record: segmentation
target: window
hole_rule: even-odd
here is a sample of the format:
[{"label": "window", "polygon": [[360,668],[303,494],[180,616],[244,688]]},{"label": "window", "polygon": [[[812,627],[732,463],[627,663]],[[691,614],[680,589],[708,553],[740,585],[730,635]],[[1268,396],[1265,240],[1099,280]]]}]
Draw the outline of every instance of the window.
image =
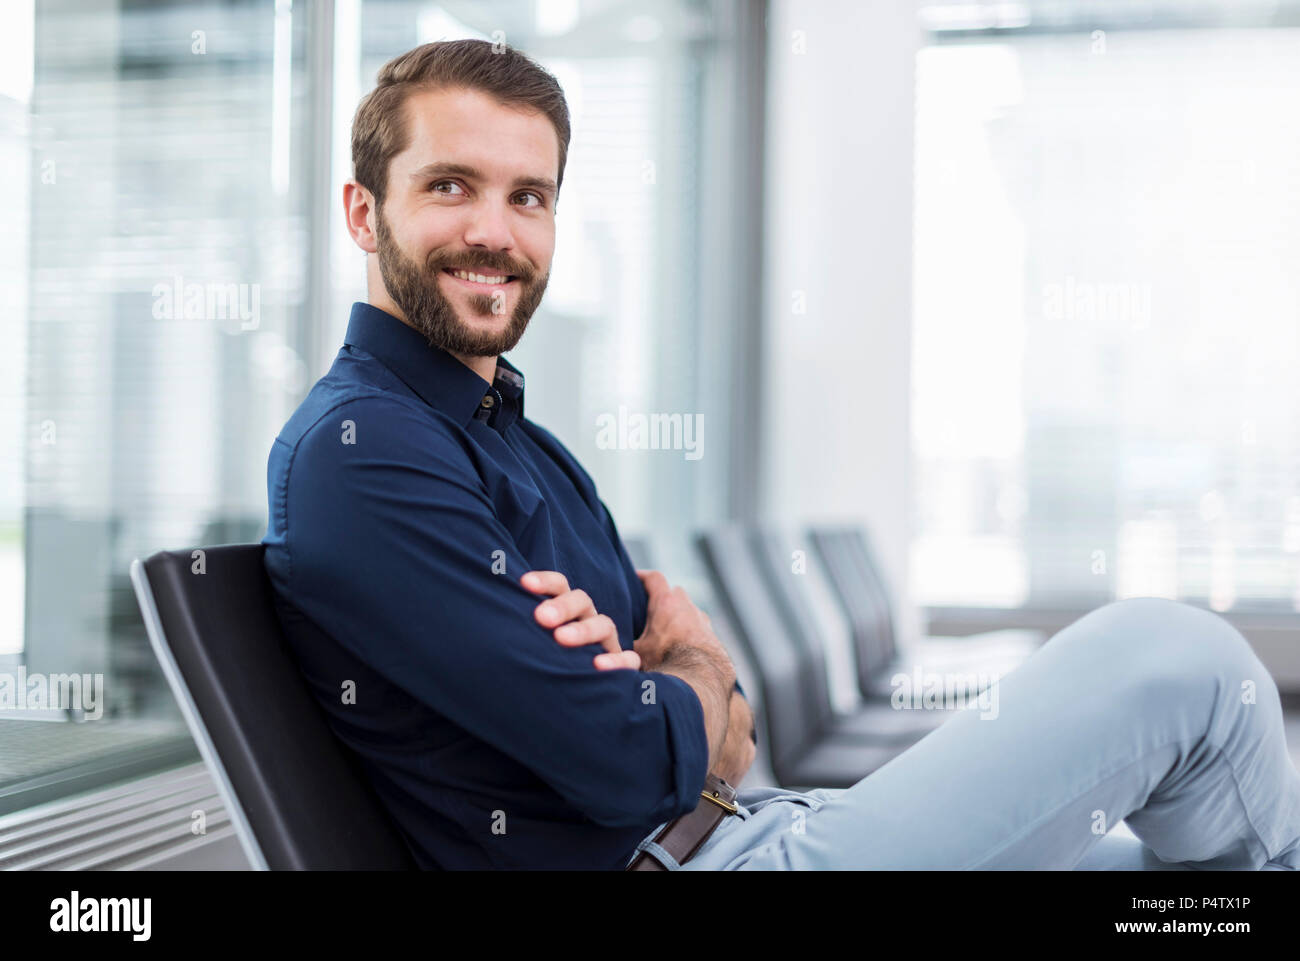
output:
[{"label": "window", "polygon": [[1300,609],[1300,323],[1300,290],[1294,268],[1300,248],[1300,7],[1292,3],[1110,3],[932,4],[921,13],[932,33],[917,58],[913,443],[918,483],[913,579],[917,599],[931,605],[1066,607],[1137,595],[1165,596],[1235,611]]}]

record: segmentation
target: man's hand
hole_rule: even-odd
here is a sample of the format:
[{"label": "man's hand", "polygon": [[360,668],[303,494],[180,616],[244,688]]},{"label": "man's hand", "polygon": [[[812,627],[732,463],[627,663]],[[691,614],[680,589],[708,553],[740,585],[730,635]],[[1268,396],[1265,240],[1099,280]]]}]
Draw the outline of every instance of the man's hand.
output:
[{"label": "man's hand", "polygon": [[729,658],[713,633],[710,618],[691,601],[682,587],[670,587],[663,574],[657,571],[637,569],[637,574],[646,590],[648,599],[646,622],[643,634],[634,643],[634,648],[640,655],[644,671],[656,670],[677,644],[699,645],[714,650],[729,662]]},{"label": "man's hand", "polygon": [[556,640],[562,645],[574,647],[596,644],[604,645],[606,652],[595,656],[594,663],[597,669],[640,669],[641,657],[635,650],[627,651],[622,650],[617,637],[617,627],[609,616],[597,613],[590,597],[581,589],[570,589],[566,578],[562,573],[554,571],[529,571],[522,576],[520,585],[536,593],[551,595],[552,599],[543,602],[535,609],[535,617],[541,625],[552,629]]},{"label": "man's hand", "polygon": [[637,570],[647,594],[647,618],[643,633],[634,643],[634,649],[641,655],[644,670],[674,675],[688,683],[699,697],[704,716],[706,738],[709,745],[709,770],[713,770],[722,758],[730,719],[729,697],[736,679],[736,672],[729,656],[713,631],[708,617],[693,604],[682,587],[671,588],[662,574],[656,571]]}]

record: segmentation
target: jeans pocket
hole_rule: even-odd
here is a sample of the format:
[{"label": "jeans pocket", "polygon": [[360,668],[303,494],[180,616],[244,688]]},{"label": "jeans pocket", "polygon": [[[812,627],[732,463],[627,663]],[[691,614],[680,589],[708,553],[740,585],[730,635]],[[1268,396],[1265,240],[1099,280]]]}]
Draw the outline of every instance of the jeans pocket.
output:
[{"label": "jeans pocket", "polygon": [[804,793],[794,792],[778,787],[759,787],[741,790],[736,800],[753,814],[770,803],[778,801],[788,801],[805,806],[814,812],[820,809],[828,798],[816,791]]}]

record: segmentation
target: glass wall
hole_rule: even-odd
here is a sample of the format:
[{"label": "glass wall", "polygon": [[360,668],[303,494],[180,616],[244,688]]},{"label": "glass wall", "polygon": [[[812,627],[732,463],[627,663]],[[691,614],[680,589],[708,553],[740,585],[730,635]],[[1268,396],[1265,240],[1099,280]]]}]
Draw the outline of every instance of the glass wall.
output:
[{"label": "glass wall", "polygon": [[292,173],[311,161],[301,153],[310,86],[303,55],[307,23],[284,3],[238,2],[205,5],[64,1],[37,3],[29,41],[34,52],[30,99],[6,105],[20,118],[15,150],[27,153],[26,200],[29,212],[25,272],[5,277],[27,309],[8,313],[5,323],[22,345],[22,391],[5,449],[22,453],[5,501],[7,570],[21,572],[21,617],[7,616],[3,645],[26,678],[64,673],[103,678],[101,701],[75,725],[64,712],[17,702],[0,726],[0,781],[12,786],[74,764],[112,770],[118,752],[171,743],[169,758],[195,755],[147,642],[128,577],[130,560],[161,550],[256,539],[265,527],[265,453],[306,382],[292,339],[303,323],[306,197]]}]

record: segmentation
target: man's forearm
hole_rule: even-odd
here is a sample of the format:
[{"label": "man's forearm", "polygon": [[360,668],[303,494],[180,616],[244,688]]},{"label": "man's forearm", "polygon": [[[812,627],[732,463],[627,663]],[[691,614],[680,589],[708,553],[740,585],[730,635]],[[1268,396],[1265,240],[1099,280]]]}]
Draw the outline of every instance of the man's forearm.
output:
[{"label": "man's forearm", "polygon": [[738,786],[753,763],[756,753],[753,713],[745,697],[733,688],[729,703],[729,725],[721,754],[712,770],[734,786]]},{"label": "man's forearm", "polygon": [[699,698],[703,709],[707,741],[709,746],[709,770],[713,772],[723,755],[723,749],[726,742],[731,711],[730,698],[736,677],[734,668],[725,656],[719,656],[709,649],[687,644],[673,646],[654,670],[679,677],[692,687]]}]

